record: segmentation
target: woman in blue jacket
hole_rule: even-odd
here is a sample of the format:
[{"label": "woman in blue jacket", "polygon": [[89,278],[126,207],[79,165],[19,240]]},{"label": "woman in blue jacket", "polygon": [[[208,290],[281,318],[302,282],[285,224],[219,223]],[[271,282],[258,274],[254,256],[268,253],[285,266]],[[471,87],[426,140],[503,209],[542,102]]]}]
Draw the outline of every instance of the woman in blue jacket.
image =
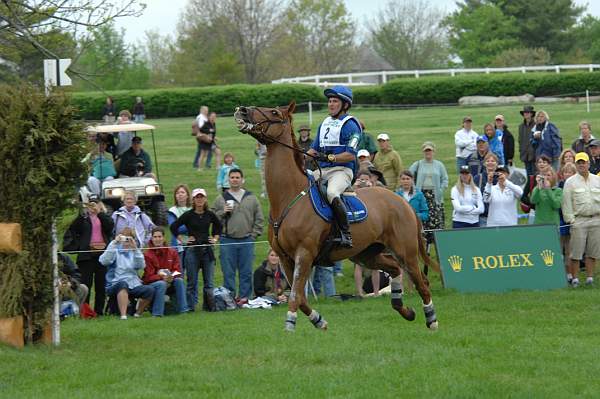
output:
[{"label": "woman in blue jacket", "polygon": [[535,151],[536,159],[544,155],[548,156],[552,161],[552,167],[556,172],[559,168],[559,160],[562,149],[562,141],[559,130],[552,122],[551,124],[548,114],[544,111],[538,111],[536,115],[536,124],[532,130],[533,134],[531,138],[531,143]]},{"label": "woman in blue jacket", "polygon": [[400,174],[400,186],[396,193],[405,199],[415,211],[422,223],[429,219],[429,209],[424,194],[415,187],[413,174],[410,171],[406,170]]}]

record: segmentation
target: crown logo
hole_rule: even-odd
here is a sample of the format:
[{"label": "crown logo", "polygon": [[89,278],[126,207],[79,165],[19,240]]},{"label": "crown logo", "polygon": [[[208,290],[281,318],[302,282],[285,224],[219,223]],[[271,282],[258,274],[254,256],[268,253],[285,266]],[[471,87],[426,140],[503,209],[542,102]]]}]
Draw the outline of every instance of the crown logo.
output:
[{"label": "crown logo", "polygon": [[548,266],[552,266],[554,262],[554,254],[551,250],[545,249],[547,250],[543,250],[540,254],[545,265]]},{"label": "crown logo", "polygon": [[457,255],[453,255],[448,258],[448,261],[451,267],[454,272],[460,272],[462,268],[462,263],[463,259]]}]

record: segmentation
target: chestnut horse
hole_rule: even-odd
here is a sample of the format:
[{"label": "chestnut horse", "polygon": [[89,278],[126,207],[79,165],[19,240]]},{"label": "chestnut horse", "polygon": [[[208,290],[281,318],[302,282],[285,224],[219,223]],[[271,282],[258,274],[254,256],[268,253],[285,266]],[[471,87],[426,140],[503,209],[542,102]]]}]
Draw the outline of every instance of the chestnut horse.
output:
[{"label": "chestnut horse", "polygon": [[[315,260],[323,243],[328,238],[331,226],[316,214],[307,195],[308,181],[303,167],[304,161],[303,153],[297,144],[293,132],[292,115],[296,105],[293,101],[289,106],[275,108],[237,107],[235,117],[240,132],[250,135],[259,142],[267,145],[267,155],[265,161],[265,173],[266,187],[270,204],[269,243],[279,255],[287,277],[293,276],[292,287],[285,326],[286,331],[294,331],[298,308],[307,315],[315,327],[326,330],[327,322],[309,305],[305,293],[305,287]],[[403,305],[402,296],[402,268],[407,271],[422,299],[427,328],[438,329],[438,324],[426,276],[419,270],[419,257],[428,265],[439,272],[439,267],[426,253],[421,231],[421,224],[411,206],[398,195],[385,188],[371,187],[356,190],[356,195],[367,205],[368,217],[365,221],[350,225],[354,245],[351,249],[334,247],[329,256],[332,261],[347,259],[371,269],[387,271],[392,277],[392,307],[410,322],[416,318],[414,310]]]}]

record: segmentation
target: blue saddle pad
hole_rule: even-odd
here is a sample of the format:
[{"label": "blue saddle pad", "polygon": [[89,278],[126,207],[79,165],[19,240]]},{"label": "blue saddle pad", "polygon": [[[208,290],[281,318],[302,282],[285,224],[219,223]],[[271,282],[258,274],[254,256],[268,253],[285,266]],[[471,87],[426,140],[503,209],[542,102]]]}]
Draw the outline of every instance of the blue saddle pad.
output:
[{"label": "blue saddle pad", "polygon": [[[309,195],[314,209],[317,214],[326,221],[330,223],[334,220],[333,213],[331,207],[324,198],[320,195],[318,186],[315,182],[314,177],[309,175],[310,186]],[[364,221],[368,215],[367,207],[365,205],[357,196],[346,196],[342,195],[341,197],[346,207],[349,223],[356,223]]]}]

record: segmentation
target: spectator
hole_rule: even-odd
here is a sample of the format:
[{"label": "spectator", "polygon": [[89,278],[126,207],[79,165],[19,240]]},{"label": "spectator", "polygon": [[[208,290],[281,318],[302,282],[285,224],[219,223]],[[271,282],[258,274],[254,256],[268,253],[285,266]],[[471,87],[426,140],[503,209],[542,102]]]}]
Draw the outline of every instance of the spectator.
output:
[{"label": "spectator", "polygon": [[144,285],[138,275],[138,271],[145,268],[144,255],[136,243],[134,232],[131,228],[125,227],[109,244],[107,248],[102,254],[99,259],[100,263],[107,267],[106,280],[106,293],[111,296],[115,295],[121,320],[127,319],[127,310],[130,302],[130,298],[139,298],[134,317],[141,317],[146,308],[154,298],[154,289],[150,286]]},{"label": "spectator", "polygon": [[357,177],[355,182],[353,186],[355,187],[353,188],[361,188],[370,187],[374,186],[374,185],[371,179],[372,174],[367,170],[366,169],[362,169],[357,173]]},{"label": "spectator", "polygon": [[489,152],[489,146],[488,139],[486,135],[479,135],[476,141],[477,145],[477,149],[476,153],[472,155],[468,158],[467,163],[470,168],[470,171],[474,179],[475,184],[482,190],[484,183],[483,186],[479,186],[482,180],[484,180],[487,175],[484,170],[486,169],[484,160],[486,156]]},{"label": "spectator", "polygon": [[[443,192],[448,186],[448,175],[443,163],[434,159],[435,151],[435,146],[432,142],[428,141],[422,145],[422,150],[424,155],[424,159],[414,162],[409,169],[415,178],[417,188],[422,191],[426,199],[429,210],[429,218],[424,224],[425,230],[443,229],[445,225],[445,221],[443,201]],[[433,234],[430,230],[426,235],[427,240],[429,244],[433,243]]]},{"label": "spectator", "polygon": [[589,147],[590,142],[595,139],[592,133],[591,129],[591,125],[588,121],[583,121],[579,123],[580,137],[573,142],[571,147],[574,153],[585,152],[591,155]]},{"label": "spectator", "polygon": [[85,162],[89,161],[91,164],[91,174],[88,178],[87,185],[91,192],[99,196],[101,195],[101,186],[104,181],[111,180],[117,175],[114,165],[113,157],[110,153],[106,151],[107,147],[107,143],[98,137],[97,145],[84,159]]},{"label": "spectator", "polygon": [[[307,125],[301,125],[298,130],[299,136],[298,142],[299,146],[302,150],[302,151],[306,152],[312,147],[313,140],[310,136],[311,128]],[[311,157],[304,155],[305,164],[305,168],[312,171],[317,169],[317,165],[315,160]]]},{"label": "spectator", "polygon": [[577,174],[569,178],[565,183],[563,195],[562,208],[565,221],[571,225],[570,252],[572,280],[571,284],[574,288],[579,285],[578,273],[580,260],[585,256],[586,284],[589,285],[593,284],[593,279],[595,262],[600,256],[600,205],[600,177],[589,173],[589,155],[584,152],[576,153],[576,162]]},{"label": "spectator", "polygon": [[[518,216],[516,207],[518,200],[522,195],[523,191],[520,187],[511,182],[508,178],[510,172],[507,167],[501,166],[496,169],[496,172],[488,174],[488,178],[483,195],[484,202],[489,203],[489,208],[487,222],[487,227],[498,226],[510,226],[518,224]],[[494,180],[495,176],[497,179],[497,184]]]},{"label": "spectator", "polygon": [[139,97],[136,97],[136,101],[133,107],[133,118],[135,123],[143,123],[145,119],[145,107],[141,97],[137,96]]},{"label": "spectator", "polygon": [[[567,279],[570,284],[573,277],[571,271],[569,255],[570,241],[570,226],[565,222],[562,210],[562,200],[561,203],[561,208],[559,212],[560,220],[560,238],[561,250],[567,275]],[[575,163],[568,163],[564,165],[559,174],[560,177],[559,188],[563,189],[563,194],[565,181],[576,174],[577,174]]]},{"label": "spectator", "polygon": [[462,128],[455,133],[456,159],[457,171],[459,171],[463,165],[467,165],[468,159],[477,152],[477,141],[478,135],[472,128],[472,119],[469,115],[463,118]]},{"label": "spectator", "polygon": [[562,150],[562,140],[558,128],[552,123],[550,121],[548,114],[544,111],[538,111],[536,118],[536,123],[531,141],[532,145],[535,149],[536,155],[536,159],[543,155],[545,155],[551,159],[552,166],[555,171],[559,169],[558,159]]},{"label": "spectator", "polygon": [[[484,160],[484,171],[479,175],[474,176],[473,179],[474,183],[483,195],[483,192],[488,182],[488,177],[489,173],[494,174],[499,165],[497,155],[489,151]],[[487,225],[487,221],[489,206],[489,204],[484,202],[484,211],[479,217],[479,223],[480,227],[484,227]],[[497,184],[497,178],[493,180],[495,180]]]},{"label": "spectator", "polygon": [[270,249],[267,257],[255,271],[253,281],[254,293],[256,297],[268,296],[280,302],[286,302],[289,295],[290,287],[284,272],[281,266],[279,258],[276,252]]},{"label": "spectator", "polygon": [[329,266],[315,265],[312,274],[312,284],[315,294],[318,295],[321,293],[321,286],[323,286],[323,295],[326,297],[331,297],[336,295],[335,281],[334,276],[343,277],[341,261],[333,262],[333,266]]},{"label": "spectator", "polygon": [[535,174],[535,150],[531,142],[533,132],[532,130],[535,125],[535,111],[533,106],[526,105],[520,113],[523,117],[523,121],[519,126],[519,146],[520,160],[524,163],[527,175],[530,176]]},{"label": "spectator", "polygon": [[[190,191],[187,185],[181,184],[176,186],[174,192],[174,205],[167,211],[167,217],[168,225],[170,226],[180,217],[186,212],[190,210],[192,204]],[[181,236],[181,242],[187,242],[188,238],[188,231],[186,225],[181,225],[176,233],[172,235],[170,243],[172,247],[176,247],[180,260],[180,266],[182,269],[182,273],[185,273],[184,250],[183,246],[178,243],[177,237]]]},{"label": "spectator", "polygon": [[83,211],[71,224],[65,233],[63,240],[63,250],[68,251],[84,251],[77,254],[77,263],[81,276],[81,282],[89,289],[85,301],[89,304],[89,290],[94,289],[94,311],[99,315],[103,314],[105,302],[105,281],[106,269],[99,261],[100,254],[106,247],[107,243],[111,240],[114,222],[106,213],[105,207],[96,195],[90,195]]},{"label": "spectator", "polygon": [[400,180],[400,186],[396,193],[406,200],[411,206],[422,223],[426,222],[429,218],[429,208],[424,195],[420,190],[415,187],[413,175],[410,171],[406,170],[401,173]]},{"label": "spectator", "polygon": [[502,133],[500,130],[496,130],[492,124],[489,123],[484,125],[484,132],[487,138],[488,138],[489,150],[496,154],[498,161],[500,165],[504,165],[505,160],[504,157],[504,150],[502,142]]},{"label": "spectator", "polygon": [[67,291],[72,293],[72,296],[64,295],[73,299],[78,306],[81,306],[86,300],[89,290],[87,286],[81,282],[81,274],[76,264],[72,261],[70,257],[59,252],[58,257],[59,262],[62,264],[61,271],[64,276],[61,280],[61,292]]},{"label": "spectator", "polygon": [[373,162],[374,166],[382,173],[386,182],[386,186],[391,190],[395,191],[399,183],[399,176],[403,169],[402,161],[400,156],[393,148],[390,142],[389,134],[382,133],[377,136],[377,139],[380,149],[374,157]]},{"label": "spectator", "polygon": [[166,247],[163,227],[155,227],[152,231],[152,236],[148,249],[144,252],[145,265],[143,279],[144,284],[151,286],[154,290],[154,299],[152,305],[152,316],[160,317],[164,315],[165,301],[165,295],[175,296],[177,304],[177,313],[184,313],[189,311],[187,303],[185,285],[180,267],[179,258],[176,250],[172,248]]},{"label": "spectator", "polygon": [[[215,213],[208,209],[207,192],[201,188],[197,188],[192,191],[192,209],[186,212],[170,226],[171,234],[177,237],[179,245],[194,245],[186,248],[184,259],[187,278],[187,304],[193,312],[198,302],[198,273],[202,268],[203,280],[203,310],[212,311],[214,307],[212,292],[214,285],[213,281],[214,277],[215,256],[211,245],[219,241],[222,230],[221,223]],[[179,229],[181,225],[185,225],[189,233],[187,240],[184,235],[178,235]]]},{"label": "spectator", "polygon": [[514,150],[514,137],[510,131],[505,123],[505,119],[503,115],[500,114],[495,117],[495,127],[496,131],[500,133],[503,149],[504,161],[505,165],[509,166],[513,166]]},{"label": "spectator", "polygon": [[137,197],[134,191],[125,191],[122,200],[124,205],[112,214],[112,219],[114,223],[114,233],[118,232],[127,227],[135,232],[136,246],[140,248],[145,246],[149,242],[151,235],[151,231],[155,226],[150,217],[140,210],[140,209],[137,205]]},{"label": "spectator", "polygon": [[[132,131],[120,131],[118,134],[118,141],[116,145],[116,155],[115,159],[119,159],[132,145],[132,141],[136,133]],[[117,124],[121,125],[130,124],[132,123],[131,118],[131,113],[127,110],[122,110],[119,114]]]},{"label": "spectator", "polygon": [[536,186],[533,190],[531,197],[531,203],[535,205],[535,213],[534,224],[552,224],[559,225],[560,221],[559,211],[561,207],[562,195],[562,189],[557,186],[557,174],[549,167],[544,174],[538,174],[536,177]]},{"label": "spectator", "polygon": [[376,143],[371,134],[366,132],[364,123],[362,121],[358,121],[361,127],[362,133],[361,138],[358,144],[357,149],[358,151],[365,150],[369,152],[370,156],[370,161],[374,161],[373,160],[377,152],[378,152]]},{"label": "spectator", "polygon": [[[536,184],[536,175],[528,176],[528,180],[523,190],[523,194],[521,200],[521,207],[524,212],[529,213],[531,209],[535,209],[535,205],[531,201],[531,194]],[[543,154],[537,159],[536,163],[537,175],[546,175],[547,171],[552,169],[551,163],[551,159]]]},{"label": "spectator", "polygon": [[220,258],[225,287],[235,294],[235,284],[236,270],[239,274],[238,305],[245,304],[252,293],[252,264],[254,256],[254,241],[262,234],[264,221],[261,207],[257,198],[250,192],[243,189],[244,180],[242,171],[236,168],[229,171],[229,182],[230,188],[217,198],[214,204],[215,212],[224,226]]},{"label": "spectator", "polygon": [[122,154],[119,171],[119,175],[128,177],[145,176],[154,177],[152,174],[152,163],[149,154],[142,149],[142,138],[138,136],[132,139],[131,148]]},{"label": "spectator", "polygon": [[112,124],[115,122],[116,116],[116,106],[113,101],[113,97],[107,96],[105,104],[103,108],[103,118],[104,124]]},{"label": "spectator", "polygon": [[560,156],[559,157],[559,162],[558,179],[560,179],[560,172],[564,166],[565,164],[570,163],[575,164],[575,153],[572,149],[568,148],[564,150],[563,150]]},{"label": "spectator", "polygon": [[[199,130],[200,134],[205,136],[205,140],[201,140],[197,143],[200,149],[200,157],[198,163],[198,169],[201,169],[203,165],[208,169],[210,169],[210,162],[212,158],[213,145],[216,144],[216,112],[211,112],[208,117],[208,120],[203,123]],[[197,136],[197,138],[201,136]]]},{"label": "spectator", "polygon": [[267,148],[265,144],[257,143],[256,145],[255,154],[257,158],[256,162],[260,173],[261,183],[261,198],[265,198],[266,196],[265,168],[265,162],[267,154]]},{"label": "spectator", "polygon": [[358,296],[360,297],[371,296],[366,294],[363,288],[364,284],[364,273],[369,273],[371,277],[372,284],[373,290],[372,295],[376,297],[380,295],[379,291],[380,287],[380,270],[367,270],[358,264],[354,264],[354,272],[355,288]]},{"label": "spectator", "polygon": [[200,140],[198,140],[197,136],[205,123],[208,122],[208,107],[204,105],[200,107],[199,113],[192,125],[192,135],[196,137],[197,144],[197,148],[195,156],[193,162],[193,166],[196,170],[201,168],[201,164],[199,164],[199,160],[201,153],[202,149],[200,145]]},{"label": "spectator", "polygon": [[589,172],[596,175],[600,172],[600,140],[594,138],[589,144],[589,153],[590,163]]},{"label": "spectator", "polygon": [[456,184],[451,191],[451,199],[453,207],[453,217],[452,215],[453,228],[458,228],[479,227],[479,217],[485,210],[482,198],[482,194],[473,181],[473,177],[470,173],[469,167],[465,165],[461,169],[459,173],[459,178]]},{"label": "spectator", "polygon": [[239,169],[238,165],[234,162],[234,158],[233,154],[229,152],[224,154],[223,164],[219,170],[217,177],[217,190],[220,192],[225,192],[229,187],[229,178],[228,178],[230,170],[235,169]]},{"label": "spectator", "polygon": [[358,166],[359,170],[368,172],[370,179],[374,186],[382,187],[386,187],[386,183],[385,179],[382,174],[373,164],[370,160],[371,156],[368,151],[363,149],[358,151],[357,154]]}]

